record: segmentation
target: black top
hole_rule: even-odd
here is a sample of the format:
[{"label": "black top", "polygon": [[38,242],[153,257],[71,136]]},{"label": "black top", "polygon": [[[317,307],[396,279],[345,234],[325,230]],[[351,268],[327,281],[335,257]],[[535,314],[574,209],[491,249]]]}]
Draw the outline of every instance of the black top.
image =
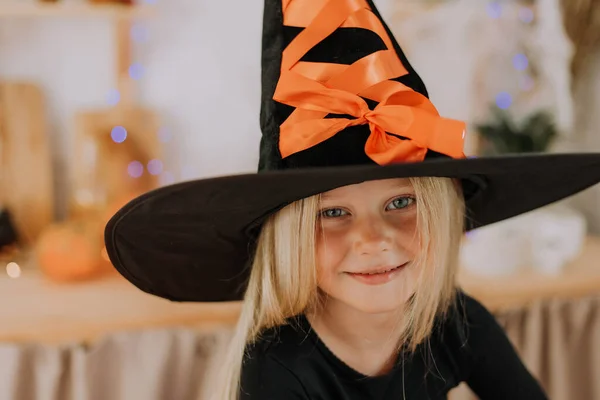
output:
[{"label": "black top", "polygon": [[459,292],[456,306],[443,321],[438,320],[429,341],[422,344],[414,354],[401,356],[390,373],[382,376],[370,377],[355,371],[334,355],[319,338],[302,314],[288,324],[265,332],[260,341],[248,348],[241,375],[241,400],[364,400],[368,399],[383,400],[445,400],[448,391],[465,381],[481,400],[530,400],[547,399],[542,389],[523,364],[504,332],[489,311],[471,297]]}]

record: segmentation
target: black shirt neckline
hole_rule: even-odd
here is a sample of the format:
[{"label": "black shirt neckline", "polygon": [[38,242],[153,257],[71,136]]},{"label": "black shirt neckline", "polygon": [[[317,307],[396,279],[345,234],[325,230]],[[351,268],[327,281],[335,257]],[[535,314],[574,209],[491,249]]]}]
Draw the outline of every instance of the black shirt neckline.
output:
[{"label": "black shirt neckline", "polygon": [[401,360],[402,358],[400,353],[392,369],[385,374],[373,376],[364,374],[351,367],[333,353],[321,339],[308,320],[305,314],[300,314],[297,318],[298,323],[301,328],[306,334],[308,339],[314,343],[318,351],[320,351],[327,360],[330,363],[341,373],[343,378],[356,382],[358,381],[378,383],[386,381],[392,378],[400,367],[402,369]]}]

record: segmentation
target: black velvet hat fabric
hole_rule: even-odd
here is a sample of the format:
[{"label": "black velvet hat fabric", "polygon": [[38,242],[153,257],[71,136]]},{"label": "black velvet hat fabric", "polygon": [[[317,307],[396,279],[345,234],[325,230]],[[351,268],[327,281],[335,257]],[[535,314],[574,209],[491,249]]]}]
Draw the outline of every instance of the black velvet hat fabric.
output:
[{"label": "black velvet hat fabric", "polygon": [[[515,155],[491,158],[459,159],[431,151],[420,161],[379,165],[365,154],[365,143],[370,134],[370,127],[366,124],[353,126],[314,146],[284,158],[279,150],[280,128],[295,108],[272,100],[280,78],[282,53],[304,28],[296,26],[284,26],[282,0],[265,0],[262,46],[262,90],[260,124],[263,136],[260,142],[260,161],[257,173],[203,179],[171,185],[145,194],[126,205],[106,224],[105,239],[108,254],[115,268],[142,291],[176,301],[194,301],[207,302],[240,300],[243,296],[254,249],[254,242],[265,218],[291,202],[338,187],[377,179],[430,176],[456,178],[462,182],[467,208],[467,229],[472,229],[518,215],[569,196],[597,183],[600,179],[600,154],[561,154]],[[381,37],[368,29],[340,27],[304,55],[303,61],[349,65],[387,47]],[[408,61],[385,24],[381,21],[393,44],[394,50],[408,73],[392,78],[427,98],[425,86]],[[377,18],[382,19],[372,2],[365,1]],[[377,105],[371,100],[365,99],[371,110]],[[332,119],[340,115],[327,115]]]}]

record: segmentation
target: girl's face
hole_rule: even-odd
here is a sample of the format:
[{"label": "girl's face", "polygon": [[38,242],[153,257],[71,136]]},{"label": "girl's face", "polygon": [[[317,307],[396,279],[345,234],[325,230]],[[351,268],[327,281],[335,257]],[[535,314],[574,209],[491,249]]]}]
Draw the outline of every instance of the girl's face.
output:
[{"label": "girl's face", "polygon": [[390,179],[366,182],[343,187],[324,193],[321,200],[317,225],[317,275],[319,288],[328,295],[328,302],[335,301],[340,302],[357,310],[369,313],[396,311],[403,306],[414,292],[419,272],[412,262],[419,252],[419,241],[416,229],[416,202],[414,190],[408,179]]}]

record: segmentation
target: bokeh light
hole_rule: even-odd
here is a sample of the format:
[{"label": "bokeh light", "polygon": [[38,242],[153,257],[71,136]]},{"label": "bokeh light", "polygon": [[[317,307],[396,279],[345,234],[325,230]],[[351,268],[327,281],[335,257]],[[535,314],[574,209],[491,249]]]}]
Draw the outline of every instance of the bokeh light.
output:
[{"label": "bokeh light", "polygon": [[161,174],[163,169],[163,165],[162,161],[157,159],[154,159],[149,161],[147,166],[148,172],[152,175],[157,175]]},{"label": "bokeh light", "polygon": [[501,109],[505,109],[509,108],[512,103],[512,98],[510,94],[506,92],[500,92],[496,97],[496,105]]},{"label": "bokeh light", "polygon": [[6,269],[7,275],[11,278],[17,278],[21,276],[21,269],[19,265],[15,262],[10,262],[6,265]]},{"label": "bokeh light", "polygon": [[111,133],[111,137],[113,141],[117,143],[121,143],[125,141],[127,137],[127,130],[122,126],[116,126],[112,128]]},{"label": "bokeh light", "polygon": [[139,63],[133,63],[129,68],[129,75],[132,79],[137,80],[141,79],[143,75],[143,66]]},{"label": "bokeh light", "polygon": [[524,53],[519,53],[513,57],[513,64],[514,68],[520,71],[526,70],[528,66],[529,62],[527,57]]},{"label": "bokeh light", "polygon": [[133,161],[129,163],[128,168],[128,174],[133,178],[139,178],[143,175],[144,167],[142,163],[138,161]]}]

